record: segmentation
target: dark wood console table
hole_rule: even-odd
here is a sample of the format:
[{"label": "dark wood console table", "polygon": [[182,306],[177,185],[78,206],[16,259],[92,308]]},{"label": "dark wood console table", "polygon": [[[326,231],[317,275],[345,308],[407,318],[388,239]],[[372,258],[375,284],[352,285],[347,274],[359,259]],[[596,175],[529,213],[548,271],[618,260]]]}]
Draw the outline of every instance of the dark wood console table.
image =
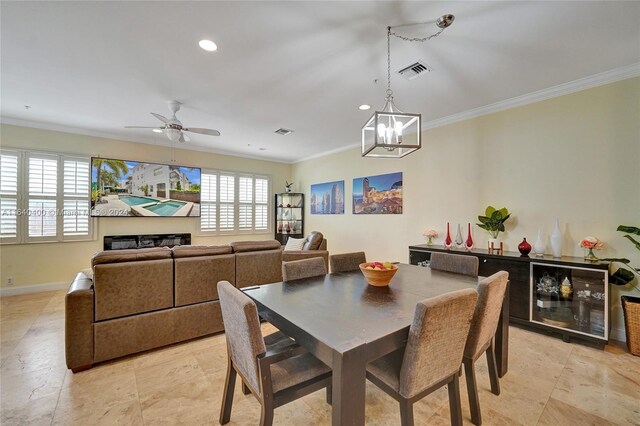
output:
[{"label": "dark wood console table", "polygon": [[[455,249],[446,249],[442,246],[421,244],[409,246],[410,264],[426,266],[432,252],[444,252],[453,254],[477,256],[479,260],[479,276],[488,276],[501,270],[509,272],[509,318],[512,323],[559,333],[565,341],[575,338],[587,340],[603,346],[608,342],[610,323],[609,319],[610,303],[608,280],[608,263],[589,262],[580,257],[570,257],[554,258],[548,255],[538,257],[534,255],[522,256],[517,252],[490,253],[485,249],[474,249],[470,251]],[[537,285],[544,274],[551,275],[559,286],[564,277],[569,277],[574,289],[572,296],[566,297],[559,293],[550,295],[537,291]]]}]

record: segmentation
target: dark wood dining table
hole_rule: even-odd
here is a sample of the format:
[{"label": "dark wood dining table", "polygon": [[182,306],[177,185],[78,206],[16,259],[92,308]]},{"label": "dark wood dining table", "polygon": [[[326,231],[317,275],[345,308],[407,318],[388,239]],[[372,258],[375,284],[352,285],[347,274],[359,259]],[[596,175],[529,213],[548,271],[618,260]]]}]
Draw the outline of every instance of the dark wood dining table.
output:
[{"label": "dark wood dining table", "polygon": [[[399,269],[388,287],[375,287],[367,284],[361,272],[335,273],[311,278],[242,289],[256,302],[261,317],[292,338],[332,369],[332,425],[365,425],[365,392],[367,363],[395,350],[405,347],[417,302],[455,290],[476,287],[478,278],[438,271],[418,266],[399,264]],[[495,340],[496,354],[499,376],[504,376],[508,367],[508,288]]]}]

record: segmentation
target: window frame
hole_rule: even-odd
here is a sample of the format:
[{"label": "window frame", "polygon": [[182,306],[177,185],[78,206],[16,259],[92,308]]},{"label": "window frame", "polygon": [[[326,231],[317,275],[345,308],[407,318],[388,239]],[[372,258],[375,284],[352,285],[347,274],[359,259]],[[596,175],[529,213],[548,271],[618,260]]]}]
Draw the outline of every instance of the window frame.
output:
[{"label": "window frame", "polygon": [[[0,238],[0,245],[49,243],[95,241],[97,225],[96,218],[90,216],[91,184],[91,155],[76,154],[42,150],[29,150],[3,147],[0,151],[3,154],[13,155],[17,153],[18,159],[17,184],[17,211],[21,213],[16,216],[16,237]],[[64,229],[64,204],[64,200],[82,200],[82,197],[77,195],[65,196],[64,191],[64,173],[65,161],[82,161],[86,160],[89,166],[89,177],[87,198],[88,214],[88,232],[84,235],[64,235]],[[29,215],[25,214],[29,209],[29,201],[36,199],[55,200],[56,208],[56,236],[29,236]],[[36,195],[32,196],[29,191],[30,158],[56,159],[56,195],[40,196]]]},{"label": "window frame", "polygon": [[[244,172],[238,172],[224,170],[202,169],[201,175],[216,175],[216,201],[206,203],[215,205],[215,229],[211,230],[202,230],[202,216],[199,221],[197,236],[222,236],[239,235],[262,234],[269,234],[273,231],[271,222],[272,216],[271,208],[272,204],[271,196],[272,180],[271,176],[266,174],[255,174]],[[221,181],[220,176],[234,176],[234,193],[233,210],[234,224],[233,229],[220,229],[220,208],[221,204],[226,205],[232,203],[220,201],[220,187]],[[255,224],[255,211],[256,205],[265,205],[265,203],[256,203],[256,195],[255,191],[256,179],[262,179],[267,181],[267,225],[266,229],[256,229]],[[252,219],[252,225],[250,229],[246,228],[240,229],[239,218],[239,210],[241,205],[251,205]],[[251,178],[252,198],[252,203],[240,202],[240,178]],[[205,202],[201,201],[201,211],[203,203]]]}]

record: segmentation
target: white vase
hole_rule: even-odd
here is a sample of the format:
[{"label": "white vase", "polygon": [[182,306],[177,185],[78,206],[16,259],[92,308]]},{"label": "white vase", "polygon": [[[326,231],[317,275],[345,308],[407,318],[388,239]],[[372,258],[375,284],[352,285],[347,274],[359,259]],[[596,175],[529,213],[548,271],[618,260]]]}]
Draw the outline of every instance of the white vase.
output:
[{"label": "white vase", "polygon": [[542,237],[542,234],[540,228],[538,231],[537,239],[533,247],[534,251],[535,252],[537,256],[543,256],[546,246]]},{"label": "white vase", "polygon": [[552,233],[550,237],[553,258],[560,258],[562,254],[562,244],[563,236],[560,230],[559,220],[557,219]]},{"label": "white vase", "polygon": [[457,233],[456,237],[454,241],[456,248],[460,249],[464,247],[464,242],[462,237],[460,224],[458,224]]}]

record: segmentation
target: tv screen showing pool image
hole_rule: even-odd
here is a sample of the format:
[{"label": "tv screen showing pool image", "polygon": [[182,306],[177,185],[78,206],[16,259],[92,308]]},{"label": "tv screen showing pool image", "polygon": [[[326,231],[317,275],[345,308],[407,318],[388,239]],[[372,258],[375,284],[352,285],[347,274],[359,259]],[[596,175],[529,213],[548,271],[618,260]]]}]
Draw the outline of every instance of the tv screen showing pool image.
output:
[{"label": "tv screen showing pool image", "polygon": [[92,162],[92,181],[91,216],[104,217],[200,217],[200,197],[201,169],[199,168],[93,157]]}]

